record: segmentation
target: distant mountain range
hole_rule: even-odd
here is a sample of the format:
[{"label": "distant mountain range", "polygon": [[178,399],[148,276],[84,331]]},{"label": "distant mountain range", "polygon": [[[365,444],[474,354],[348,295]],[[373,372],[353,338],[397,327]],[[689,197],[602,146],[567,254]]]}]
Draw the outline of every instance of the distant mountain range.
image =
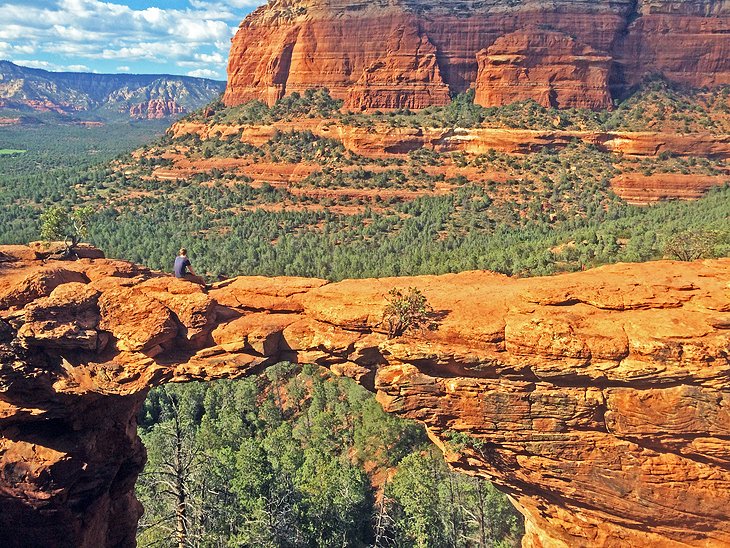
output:
[{"label": "distant mountain range", "polygon": [[178,116],[197,109],[213,100],[225,90],[225,82],[199,78],[170,75],[101,74],[69,72],[53,72],[20,66],[8,61],[0,61],[0,108],[21,112],[50,112],[62,115],[106,120],[115,118],[158,119]]}]

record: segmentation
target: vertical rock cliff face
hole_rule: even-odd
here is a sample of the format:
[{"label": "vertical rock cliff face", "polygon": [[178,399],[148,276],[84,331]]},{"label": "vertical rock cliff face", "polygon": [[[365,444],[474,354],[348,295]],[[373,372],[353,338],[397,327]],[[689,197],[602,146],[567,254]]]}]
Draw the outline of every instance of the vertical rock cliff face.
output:
[{"label": "vertical rock cliff face", "polygon": [[597,109],[608,109],[613,104],[609,89],[609,76],[611,68],[611,58],[565,34],[552,31],[544,31],[538,28],[529,28],[499,38],[492,46],[478,53],[479,71],[476,82],[476,103],[484,105],[500,105],[523,100],[532,99],[546,107],[568,108],[577,107]]},{"label": "vertical rock cliff face", "polygon": [[[78,547],[132,546],[140,510],[132,489],[146,457],[136,433],[135,414],[150,388],[168,382],[242,377],[280,360],[314,363],[353,378],[375,393],[386,411],[423,423],[455,469],[493,479],[526,517],[525,547],[621,546],[709,547],[730,545],[730,260],[620,265],[546,279],[513,279],[486,272],[380,280],[351,280],[338,283],[296,278],[239,278],[218,284],[207,295],[193,283],[165,277],[129,263],[101,259],[42,264],[28,247],[0,248],[0,545]],[[419,287],[439,315],[436,329],[388,340],[381,323],[386,294],[392,287]],[[449,441],[456,431],[472,441],[456,446]]]},{"label": "vertical rock cliff face", "polygon": [[168,117],[186,113],[186,109],[174,101],[154,100],[131,106],[129,112],[131,117],[138,119],[162,119]]},{"label": "vertical rock cliff face", "polygon": [[648,74],[661,74],[670,81],[695,87],[708,87],[730,84],[730,2],[726,0],[695,0],[689,1],[639,0],[636,13],[631,17],[621,40],[617,41],[615,50],[616,68],[614,76],[615,93],[622,94],[626,86],[635,84]]},{"label": "vertical rock cliff face", "polygon": [[386,55],[365,68],[357,82],[349,89],[347,104],[356,109],[391,108],[417,108],[423,104],[444,105],[450,101],[450,90],[441,77],[437,59],[437,50],[417,23],[413,21],[405,21],[402,25],[394,29],[387,42]]},{"label": "vertical rock cliff face", "polygon": [[345,99],[348,108],[415,107],[444,104],[449,95],[474,87],[481,105],[498,105],[529,97],[544,104],[604,108],[649,75],[660,73],[672,81],[697,87],[730,83],[730,3],[725,0],[597,0],[557,0],[553,2],[491,0],[481,2],[421,0],[397,0],[370,2],[335,0],[274,0],[248,16],[233,41],[229,63],[229,82],[224,102],[232,106],[255,98],[271,102],[286,94],[314,87],[328,87],[334,96]]}]

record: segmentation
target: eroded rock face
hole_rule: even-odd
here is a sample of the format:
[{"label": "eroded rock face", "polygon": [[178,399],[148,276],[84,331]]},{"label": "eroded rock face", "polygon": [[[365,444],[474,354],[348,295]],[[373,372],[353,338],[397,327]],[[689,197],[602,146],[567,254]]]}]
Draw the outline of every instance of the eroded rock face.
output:
[{"label": "eroded rock face", "polygon": [[[353,378],[375,392],[386,411],[423,423],[455,469],[490,478],[509,494],[528,522],[524,546],[726,546],[730,541],[730,359],[730,259],[690,263],[661,262],[613,266],[551,278],[513,279],[486,272],[332,283],[298,278],[239,278],[217,284],[207,294],[194,284],[165,277],[129,263],[99,259],[45,264],[30,258],[29,248],[0,246],[0,545],[132,546],[140,510],[132,489],[146,457],[136,432],[135,415],[150,388],[164,383],[244,377],[281,360],[316,363]],[[437,313],[437,328],[389,341],[381,325],[386,293],[393,287],[421,289]],[[457,445],[449,441],[455,431],[468,435],[473,442]]]},{"label": "eroded rock face", "polygon": [[613,179],[611,185],[614,192],[628,203],[635,205],[645,205],[666,200],[691,200],[701,198],[713,187],[725,184],[722,179],[717,179],[710,176],[674,174],[661,173],[650,175],[632,173],[630,174],[623,174]]},{"label": "eroded rock face", "polygon": [[[680,156],[710,157],[721,159],[730,158],[730,136],[707,133],[681,134],[662,132],[604,132],[569,130],[538,130],[495,128],[394,128],[384,125],[365,128],[338,124],[328,120],[312,122],[305,128],[320,137],[340,140],[347,149],[366,156],[375,156],[387,154],[405,154],[425,147],[441,153],[461,151],[471,154],[484,154],[491,150],[511,154],[526,154],[540,151],[546,148],[563,149],[578,140],[595,146],[603,151],[634,156],[657,156],[664,153]],[[199,122],[179,122],[170,127],[169,134],[175,138],[191,135],[197,135],[204,140],[219,136],[226,139],[240,135],[241,141],[257,146],[263,146],[278,132],[301,130],[302,121],[280,122],[271,125],[253,126],[214,124],[207,125]]]},{"label": "eroded rock face", "polygon": [[634,0],[482,1],[400,0],[361,2],[356,0],[274,0],[245,18],[232,44],[225,101],[230,107],[256,98],[272,103],[286,94],[327,86],[335,97],[346,100],[346,108],[418,108],[444,104],[449,95],[475,87],[479,104],[490,106],[530,98],[545,104],[564,107],[606,108],[649,75],[660,73],[671,81],[698,87],[730,84],[730,59],[726,53],[729,46],[730,6],[723,0]]},{"label": "eroded rock face", "polygon": [[600,53],[571,36],[559,32],[543,30],[537,27],[530,27],[499,38],[492,46],[478,53],[479,70],[475,86],[475,103],[483,105],[505,105],[516,101],[533,100],[545,107],[607,109],[613,107],[613,100],[609,91],[609,78],[612,62],[610,55]]},{"label": "eroded rock face", "polygon": [[132,118],[141,119],[162,119],[186,113],[186,109],[173,100],[152,99],[146,102],[139,103],[130,107],[129,113]]}]

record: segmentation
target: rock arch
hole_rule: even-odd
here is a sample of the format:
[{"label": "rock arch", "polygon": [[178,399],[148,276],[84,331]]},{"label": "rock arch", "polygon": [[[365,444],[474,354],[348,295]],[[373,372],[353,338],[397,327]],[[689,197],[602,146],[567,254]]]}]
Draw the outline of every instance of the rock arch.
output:
[{"label": "rock arch", "polygon": [[[0,260],[0,545],[133,546],[140,509],[134,497],[134,482],[144,463],[144,450],[136,433],[136,413],[150,388],[165,383],[242,377],[280,360],[317,363],[373,389],[385,410],[421,422],[455,469],[489,477],[508,493],[526,517],[525,546],[718,546],[730,544],[730,359],[730,259],[688,263],[661,262],[612,266],[549,278],[513,279],[486,272],[333,283],[299,278],[238,278],[218,285],[206,295],[197,287],[126,262],[100,259],[43,264],[29,247],[1,247]],[[389,341],[379,325],[386,292],[393,287],[419,287],[442,317],[436,330]],[[444,442],[453,430],[479,441],[456,453]]]}]

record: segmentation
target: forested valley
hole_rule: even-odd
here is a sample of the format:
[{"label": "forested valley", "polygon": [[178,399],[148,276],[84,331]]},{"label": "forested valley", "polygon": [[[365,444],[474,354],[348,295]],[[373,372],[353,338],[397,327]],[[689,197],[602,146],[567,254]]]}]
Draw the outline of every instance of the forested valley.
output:
[{"label": "forested valley", "polygon": [[440,452],[430,444],[421,426],[386,415],[372,396],[349,379],[333,377],[320,367],[283,364],[269,368],[264,375],[239,381],[164,387],[151,392],[140,417],[143,440],[149,451],[149,462],[138,484],[138,496],[146,508],[138,538],[140,546],[165,546],[176,538],[191,546],[340,546],[499,547],[518,546],[522,531],[522,521],[508,500],[487,481],[448,471]]}]

